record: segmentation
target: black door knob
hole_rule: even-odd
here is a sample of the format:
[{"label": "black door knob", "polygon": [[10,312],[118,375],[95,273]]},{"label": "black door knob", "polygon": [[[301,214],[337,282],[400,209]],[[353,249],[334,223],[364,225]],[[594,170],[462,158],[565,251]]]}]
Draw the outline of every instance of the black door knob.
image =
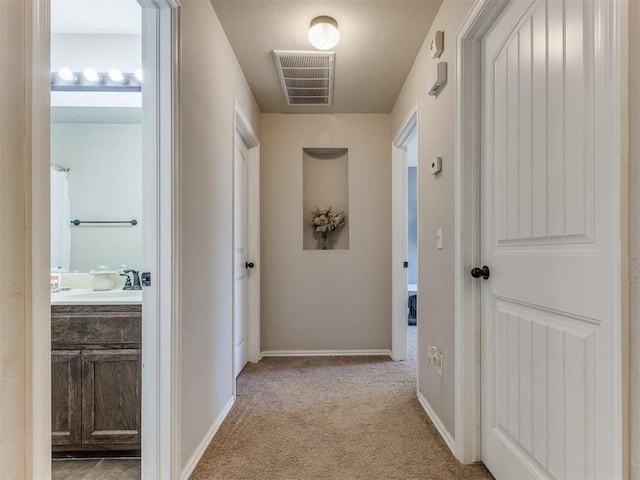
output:
[{"label": "black door knob", "polygon": [[471,271],[471,275],[472,277],[477,279],[478,278],[488,279],[490,276],[490,272],[489,267],[485,265],[481,268],[477,267],[474,267]]},{"label": "black door knob", "polygon": [[253,266],[255,266],[253,262],[245,262],[245,268],[247,269],[251,269],[255,267]]}]

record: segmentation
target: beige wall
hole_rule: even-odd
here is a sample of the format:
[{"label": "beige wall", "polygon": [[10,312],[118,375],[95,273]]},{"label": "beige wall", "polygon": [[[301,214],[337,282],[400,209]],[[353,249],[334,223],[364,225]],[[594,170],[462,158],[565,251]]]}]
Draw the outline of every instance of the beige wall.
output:
[{"label": "beige wall", "polygon": [[[454,247],[453,243],[454,227],[454,126],[456,63],[456,33],[473,2],[469,0],[445,0],[442,5],[392,111],[392,131],[396,134],[414,103],[419,101],[419,221],[419,269],[418,322],[420,326],[420,341],[422,346],[435,345],[444,354],[443,376],[439,376],[435,368],[429,366],[426,356],[426,348],[422,349],[419,368],[421,392],[452,435],[454,431]],[[448,61],[448,84],[437,98],[428,96],[427,80],[436,65],[429,52],[429,43],[435,30],[445,31],[444,51],[439,61]],[[442,174],[437,177],[430,175],[429,163],[434,156],[442,156]],[[436,231],[440,226],[443,231],[443,250],[436,249]]]},{"label": "beige wall", "polygon": [[630,401],[631,415],[630,421],[631,439],[630,449],[631,455],[631,479],[640,480],[640,220],[639,216],[640,208],[640,134],[640,93],[637,87],[640,83],[640,2],[632,1],[630,5],[630,77],[629,81],[630,111],[630,164],[629,168],[630,204],[630,296],[631,300],[630,317],[631,363],[631,397]]},{"label": "beige wall", "polygon": [[[31,42],[36,8],[39,22],[45,21],[47,8],[44,3],[4,0],[0,5],[0,129],[0,479],[48,478],[50,469],[50,401],[33,395],[33,377],[37,376],[39,383],[47,386],[50,374],[49,335],[49,245],[31,241],[32,237],[47,238],[49,234],[48,215],[49,191],[48,85],[50,80],[48,72],[32,77],[31,68],[35,53],[41,67],[48,64],[48,50],[41,44],[36,46]],[[36,84],[37,97],[37,102],[32,96],[31,87]],[[46,457],[34,457],[34,452],[46,452]],[[32,149],[32,134],[37,139]],[[37,171],[31,168],[38,163]]]},{"label": "beige wall", "polygon": [[211,4],[206,0],[183,0],[181,10],[182,51],[181,68],[182,136],[181,144],[182,204],[179,214],[182,227],[182,293],[181,297],[182,347],[181,371],[182,463],[184,467],[232,397],[232,234],[233,136],[234,98],[238,101],[255,130],[259,131],[259,110]]},{"label": "beige wall", "polygon": [[1,1],[0,6],[0,30],[2,34],[0,45],[0,281],[0,406],[0,478],[24,478],[27,470],[25,454],[27,449],[25,425],[27,380],[25,343],[27,318],[26,301],[28,294],[26,283],[29,276],[25,271],[25,256],[27,252],[25,201],[27,166],[29,162],[25,139],[28,135],[28,127],[25,109],[26,95],[25,61],[26,3],[21,1]]},{"label": "beige wall", "polygon": [[[261,245],[262,271],[261,347],[263,351],[284,350],[359,350],[391,348],[391,206],[391,144],[389,115],[295,115],[263,114],[261,118]],[[303,250],[303,147],[348,147],[349,207],[349,250]]]}]

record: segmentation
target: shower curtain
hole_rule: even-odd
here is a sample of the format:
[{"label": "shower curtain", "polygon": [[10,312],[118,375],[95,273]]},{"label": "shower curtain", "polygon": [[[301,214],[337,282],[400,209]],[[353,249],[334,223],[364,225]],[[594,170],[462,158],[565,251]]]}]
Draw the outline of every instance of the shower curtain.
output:
[{"label": "shower curtain", "polygon": [[51,170],[51,267],[68,272],[70,267],[70,209],[69,190],[67,172],[60,171],[52,167]]}]

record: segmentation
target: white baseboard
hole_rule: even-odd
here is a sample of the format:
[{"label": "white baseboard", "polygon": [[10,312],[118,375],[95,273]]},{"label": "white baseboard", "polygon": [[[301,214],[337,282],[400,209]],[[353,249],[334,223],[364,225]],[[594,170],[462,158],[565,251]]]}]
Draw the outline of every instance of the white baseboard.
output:
[{"label": "white baseboard", "polygon": [[261,353],[261,357],[289,357],[312,356],[391,356],[391,351],[389,350],[379,349],[381,350],[280,350],[264,351]]},{"label": "white baseboard", "polygon": [[197,447],[182,470],[181,479],[183,480],[187,480],[193,472],[219,428],[231,409],[235,401],[235,397],[232,397],[214,423],[206,434],[201,442]]},{"label": "white baseboard", "polygon": [[417,396],[420,403],[430,419],[453,454],[455,458],[457,458],[455,446],[455,441],[438,416],[420,391]]}]

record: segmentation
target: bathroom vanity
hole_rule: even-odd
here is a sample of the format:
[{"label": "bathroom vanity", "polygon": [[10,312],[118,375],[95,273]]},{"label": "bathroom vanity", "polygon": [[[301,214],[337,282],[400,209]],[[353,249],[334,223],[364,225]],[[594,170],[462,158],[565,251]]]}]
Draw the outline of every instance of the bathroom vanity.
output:
[{"label": "bathroom vanity", "polygon": [[76,300],[67,295],[52,301],[51,316],[52,374],[52,444],[54,452],[84,452],[109,450],[140,451],[141,407],[141,304],[129,298],[119,304],[109,304],[103,299],[92,300],[88,293],[86,299]]}]

